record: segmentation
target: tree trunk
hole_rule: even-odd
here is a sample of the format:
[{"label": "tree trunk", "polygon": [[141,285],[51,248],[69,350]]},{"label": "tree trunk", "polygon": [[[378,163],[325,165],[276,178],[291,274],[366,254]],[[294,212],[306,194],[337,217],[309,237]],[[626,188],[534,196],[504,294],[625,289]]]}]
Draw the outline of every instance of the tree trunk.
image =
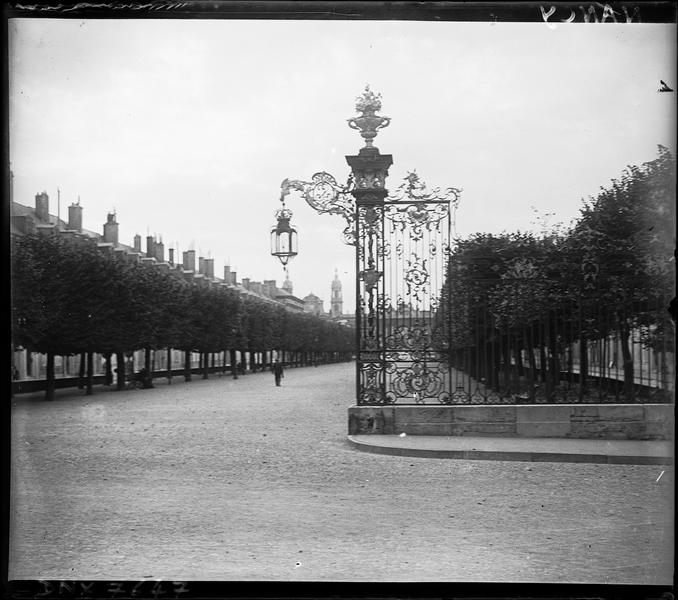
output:
[{"label": "tree trunk", "polygon": [[87,352],[87,363],[86,388],[85,395],[92,395],[93,391],[92,387],[93,383],[93,352],[89,351],[91,352]]},{"label": "tree trunk", "polygon": [[126,375],[126,368],[125,364],[124,353],[120,352],[116,352],[116,361],[117,379],[116,386],[117,390],[121,390],[125,389]]},{"label": "tree trunk", "polygon": [[491,387],[498,392],[500,387],[499,378],[500,355],[501,353],[500,343],[494,341],[490,343],[491,362],[488,375],[491,383]]},{"label": "tree trunk", "polygon": [[547,383],[547,360],[545,346],[542,344],[540,344],[539,349],[540,361],[539,374],[539,378],[542,383]]},{"label": "tree trunk", "polygon": [[147,347],[145,349],[145,354],[144,358],[145,362],[144,365],[148,373],[149,377],[152,377],[151,353],[151,348]]},{"label": "tree trunk", "polygon": [[588,370],[589,366],[588,362],[588,340],[586,335],[582,332],[579,342],[579,399],[582,401],[587,392],[588,384]]},{"label": "tree trunk", "polygon": [[86,354],[81,352],[80,357],[79,373],[78,380],[78,389],[82,389],[84,388],[86,368]]},{"label": "tree trunk", "polygon": [[202,375],[202,379],[208,379],[209,375],[209,355],[208,351],[203,353],[202,367],[203,371]]},{"label": "tree trunk", "polygon": [[533,402],[535,398],[536,388],[535,390],[537,369],[536,364],[536,358],[534,348],[534,343],[531,329],[526,328],[525,333],[526,335],[529,370],[528,385],[528,396]]},{"label": "tree trunk", "polygon": [[46,377],[45,400],[54,400],[55,384],[55,374],[54,370],[55,356],[53,352],[48,352],[47,355],[46,373]]},{"label": "tree trunk", "polygon": [[630,330],[628,323],[625,318],[620,318],[620,339],[622,352],[624,372],[624,394],[627,402],[633,402],[635,396],[634,389],[635,385],[634,380],[634,367],[633,358],[629,344]]},{"label": "tree trunk", "polygon": [[172,352],[171,348],[167,348],[167,374],[168,384],[172,385],[171,384],[172,380]]},{"label": "tree trunk", "polygon": [[238,365],[236,359],[236,350],[234,349],[230,349],[230,356],[231,370],[233,379],[238,379]]},{"label": "tree trunk", "polygon": [[503,393],[509,395],[511,386],[510,381],[511,362],[510,357],[511,353],[510,342],[510,337],[506,335],[501,346],[503,369]]},{"label": "tree trunk", "polygon": [[105,368],[105,385],[109,386],[112,385],[113,379],[112,367],[111,363],[112,353],[108,353],[104,355],[106,363]]},{"label": "tree trunk", "polygon": [[184,353],[184,377],[186,382],[190,382],[192,378],[191,369],[191,351],[187,349]]},{"label": "tree trunk", "polygon": [[545,336],[544,345],[546,350],[547,362],[546,368],[547,372],[547,396],[550,400],[557,388],[560,376],[559,371],[557,340],[555,332],[551,330],[551,323],[547,322],[545,325]]}]

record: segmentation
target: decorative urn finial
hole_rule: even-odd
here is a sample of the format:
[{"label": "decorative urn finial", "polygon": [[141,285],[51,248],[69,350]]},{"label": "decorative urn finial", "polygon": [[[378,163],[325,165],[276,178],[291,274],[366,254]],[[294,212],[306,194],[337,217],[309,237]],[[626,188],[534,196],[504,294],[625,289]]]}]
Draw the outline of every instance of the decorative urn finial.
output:
[{"label": "decorative urn finial", "polygon": [[373,148],[373,141],[377,134],[379,129],[386,127],[390,124],[390,118],[374,114],[381,110],[381,94],[376,94],[370,90],[369,83],[365,88],[363,94],[356,99],[356,111],[362,113],[361,116],[352,118],[347,121],[350,128],[358,130],[365,141],[365,148]]}]

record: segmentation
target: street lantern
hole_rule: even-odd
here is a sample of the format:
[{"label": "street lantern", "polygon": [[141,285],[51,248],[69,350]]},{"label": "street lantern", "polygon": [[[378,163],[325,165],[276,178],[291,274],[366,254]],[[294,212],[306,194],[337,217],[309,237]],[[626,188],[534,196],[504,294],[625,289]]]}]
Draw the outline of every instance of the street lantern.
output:
[{"label": "street lantern", "polygon": [[292,211],[283,206],[283,208],[276,211],[277,225],[271,229],[271,254],[279,259],[285,267],[290,260],[298,254],[297,230],[289,224],[292,216]]}]

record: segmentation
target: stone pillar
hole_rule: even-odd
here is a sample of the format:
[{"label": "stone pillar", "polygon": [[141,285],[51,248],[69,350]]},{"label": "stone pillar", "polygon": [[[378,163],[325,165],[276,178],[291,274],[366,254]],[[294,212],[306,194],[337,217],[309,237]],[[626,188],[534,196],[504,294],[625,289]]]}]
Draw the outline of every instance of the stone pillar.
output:
[{"label": "stone pillar", "polygon": [[349,126],[360,131],[367,144],[355,155],[345,156],[352,171],[354,186],[351,191],[356,203],[356,322],[357,404],[375,404],[385,402],[386,361],[384,324],[386,315],[386,304],[383,300],[385,264],[383,248],[384,238],[384,201],[388,193],[385,187],[385,181],[393,161],[392,155],[382,155],[372,143],[378,129],[387,125],[391,120],[375,114],[382,106],[379,98],[367,89],[355,107],[362,115],[349,121]]}]

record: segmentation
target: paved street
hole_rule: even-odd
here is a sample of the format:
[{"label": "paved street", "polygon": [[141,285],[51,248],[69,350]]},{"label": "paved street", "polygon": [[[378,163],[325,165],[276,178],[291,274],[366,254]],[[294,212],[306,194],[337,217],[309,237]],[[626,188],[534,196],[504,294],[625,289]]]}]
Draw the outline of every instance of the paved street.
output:
[{"label": "paved street", "polygon": [[56,400],[46,404],[39,395],[13,399],[13,451],[9,579],[93,579],[413,581],[552,582],[670,584],[673,576],[673,467],[656,481],[664,466],[474,461],[401,457],[358,452],[347,445],[347,410],[354,396],[354,363],[286,370],[282,387],[276,389],[271,373],[184,382],[178,379],[170,386],[159,380],[155,389],[118,392],[99,389],[89,398],[77,390],[59,391]]}]

